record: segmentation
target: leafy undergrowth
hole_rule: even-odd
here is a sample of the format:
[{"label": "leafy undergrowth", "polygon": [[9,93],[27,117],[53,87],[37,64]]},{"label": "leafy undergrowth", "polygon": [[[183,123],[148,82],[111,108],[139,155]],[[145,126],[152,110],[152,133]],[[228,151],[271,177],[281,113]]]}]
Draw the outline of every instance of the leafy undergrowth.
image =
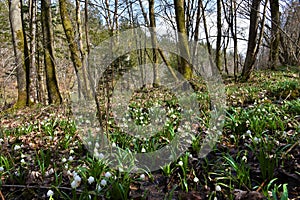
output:
[{"label": "leafy undergrowth", "polygon": [[[300,88],[299,77],[290,72],[277,72],[267,71],[255,73],[253,78],[249,83],[236,84],[230,80],[226,80],[227,105],[226,116],[222,134],[212,151],[205,158],[200,158],[198,154],[203,136],[208,129],[209,113],[209,95],[205,90],[194,94],[199,101],[200,113],[192,143],[188,151],[175,161],[157,171],[131,174],[120,168],[117,170],[109,166],[102,153],[95,151],[92,155],[83,143],[71,113],[67,107],[36,106],[22,110],[5,112],[1,113],[0,136],[0,174],[1,178],[0,187],[0,199],[283,199],[300,199]],[[158,103],[164,107],[168,119],[161,132],[149,138],[136,138],[126,134],[116,126],[116,122],[112,118],[106,123],[111,126],[108,130],[113,146],[118,146],[129,151],[145,153],[157,150],[174,138],[177,132],[181,109],[177,102],[154,90],[150,92],[141,91],[131,100],[129,108],[129,117],[123,120],[132,119],[137,125],[149,124],[151,108]],[[90,141],[95,148],[100,145],[97,141]],[[146,93],[151,94],[147,101],[143,100]]]}]

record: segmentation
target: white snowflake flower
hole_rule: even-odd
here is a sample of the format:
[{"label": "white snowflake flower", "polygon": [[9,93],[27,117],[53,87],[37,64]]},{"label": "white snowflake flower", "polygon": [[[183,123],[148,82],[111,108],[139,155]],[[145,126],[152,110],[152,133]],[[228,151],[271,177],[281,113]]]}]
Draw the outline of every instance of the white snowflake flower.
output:
[{"label": "white snowflake flower", "polygon": [[106,172],[105,175],[106,178],[109,178],[113,175],[109,172]]},{"label": "white snowflake flower", "polygon": [[140,179],[145,180],[145,176],[146,175],[142,174],[140,175]]},{"label": "white snowflake flower", "polygon": [[96,187],[97,192],[100,192],[102,189],[102,187],[98,184]]},{"label": "white snowflake flower", "polygon": [[221,191],[221,187],[218,185],[216,185],[215,190],[216,191],[218,192]]},{"label": "white snowflake flower", "polygon": [[146,151],[145,147],[144,149],[143,147],[141,150],[142,153],[145,153]]},{"label": "white snowflake flower", "polygon": [[19,150],[21,147],[22,146],[16,145],[14,146],[14,150]]},{"label": "white snowflake flower", "polygon": [[68,161],[67,160],[66,158],[62,158],[62,162],[64,163]]},{"label": "white snowflake flower", "polygon": [[78,175],[76,175],[74,179],[76,182],[80,183],[81,181],[81,177]]},{"label": "white snowflake flower", "polygon": [[69,161],[73,161],[73,157],[71,155],[68,159]]},{"label": "white snowflake flower", "polygon": [[53,195],[55,193],[51,190],[48,190],[47,195],[47,197],[49,197]]},{"label": "white snowflake flower", "polygon": [[179,161],[178,164],[179,166],[183,166],[183,162],[181,161]]},{"label": "white snowflake flower", "polygon": [[102,179],[100,183],[101,185],[106,186],[107,185],[107,181],[104,179]]},{"label": "white snowflake flower", "polygon": [[54,173],[54,169],[52,168],[48,171],[46,171],[45,175],[48,176]]},{"label": "white snowflake flower", "polygon": [[254,143],[259,143],[260,141],[260,139],[256,137],[254,137],[253,140]]},{"label": "white snowflake flower", "polygon": [[73,171],[72,174],[73,178],[74,177],[78,175],[76,171]]},{"label": "white snowflake flower", "polygon": [[0,170],[1,173],[2,171],[3,173],[4,169],[1,165]]},{"label": "white snowflake flower", "polygon": [[88,179],[88,183],[91,184],[94,182],[94,177],[90,176]]},{"label": "white snowflake flower", "polygon": [[247,156],[244,155],[242,158],[242,162],[243,160],[246,164],[247,162]]},{"label": "white snowflake flower", "polygon": [[75,188],[79,185],[78,184],[74,179],[71,183],[71,187],[74,188]]},{"label": "white snowflake flower", "polygon": [[198,183],[199,181],[198,177],[195,176],[193,180],[195,183]]},{"label": "white snowflake flower", "polygon": [[105,156],[101,153],[98,153],[94,156],[99,159],[103,159],[104,157]]}]

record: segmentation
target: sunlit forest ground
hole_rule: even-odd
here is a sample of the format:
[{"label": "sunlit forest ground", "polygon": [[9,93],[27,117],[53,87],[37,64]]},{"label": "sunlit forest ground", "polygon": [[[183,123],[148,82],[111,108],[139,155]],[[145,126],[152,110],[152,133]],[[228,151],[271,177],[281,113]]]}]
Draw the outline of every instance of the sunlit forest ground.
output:
[{"label": "sunlit forest ground", "polygon": [[[176,199],[300,199],[300,91],[299,72],[288,68],[276,71],[255,71],[251,80],[246,83],[235,83],[232,77],[223,76],[226,87],[227,101],[226,117],[223,132],[213,150],[205,158],[199,158],[198,153],[204,133],[207,129],[209,117],[209,93],[200,90],[195,92],[203,111],[199,117],[199,126],[190,148],[179,159],[157,171],[134,174],[125,171],[112,169],[101,156],[91,155],[80,139],[78,130],[68,106],[49,106],[35,105],[29,108],[18,110],[9,109],[1,111],[0,134],[0,199]],[[169,125],[167,129],[153,138],[146,141],[132,140],[117,129],[111,129],[110,136],[115,145],[137,152],[149,152],[155,150],[153,143],[161,141],[166,142],[171,138],[170,131],[176,132],[176,126]],[[132,116],[139,119],[143,112],[139,112],[141,104],[132,102]],[[173,109],[171,114],[180,115],[180,111]]]}]

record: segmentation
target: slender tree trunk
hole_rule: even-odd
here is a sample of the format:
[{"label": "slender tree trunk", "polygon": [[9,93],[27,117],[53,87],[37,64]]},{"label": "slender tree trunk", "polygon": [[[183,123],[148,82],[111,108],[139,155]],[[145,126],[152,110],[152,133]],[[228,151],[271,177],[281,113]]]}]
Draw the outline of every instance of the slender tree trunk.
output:
[{"label": "slender tree trunk", "polygon": [[30,49],[29,53],[30,61],[30,74],[29,72],[30,80],[30,96],[34,99],[32,100],[37,101],[37,88],[38,90],[37,83],[37,79],[36,60],[36,16],[36,0],[29,0],[29,8],[30,24],[30,28],[29,26],[30,32]]},{"label": "slender tree trunk", "polygon": [[28,82],[26,74],[27,71],[25,61],[25,49],[24,38],[25,36],[22,21],[21,9],[21,4],[20,0],[9,0],[9,15],[12,37],[12,41],[14,50],[15,58],[15,62],[17,74],[17,80],[18,96],[16,104],[15,103],[16,108],[26,107],[24,106],[28,105],[29,99],[27,83]]},{"label": "slender tree trunk", "polygon": [[158,77],[158,61],[157,57],[158,55],[157,46],[156,29],[155,13],[154,8],[154,0],[149,0],[149,14],[151,33],[152,50],[153,56],[153,86],[157,86],[159,82]]},{"label": "slender tree trunk", "polygon": [[200,6],[202,11],[203,21],[204,28],[206,39],[208,52],[210,56],[211,54],[211,45],[209,39],[209,35],[207,26],[205,14],[205,10],[203,5],[203,1],[201,0],[199,0],[199,6]]},{"label": "slender tree trunk", "polygon": [[279,30],[280,22],[279,4],[279,0],[270,0],[271,16],[271,23],[272,21],[271,28],[271,32],[270,51],[269,59],[270,61],[270,67],[271,69],[275,69],[277,67],[279,60],[279,52],[280,34]]},{"label": "slender tree trunk", "polygon": [[88,20],[89,22],[88,13],[88,0],[85,0],[85,36],[86,40],[87,56],[89,56],[90,50],[90,46],[89,35],[89,31]]},{"label": "slender tree trunk", "polygon": [[226,74],[229,75],[229,73],[227,61],[227,50],[229,42],[229,29],[227,32],[227,39],[225,44],[225,35],[223,39],[224,41],[223,53],[224,59],[224,65]]},{"label": "slender tree trunk", "polygon": [[48,100],[49,104],[59,104],[63,101],[60,94],[56,77],[55,64],[54,54],[53,41],[54,43],[52,28],[52,21],[50,5],[51,0],[42,0],[41,3],[42,26],[43,38],[44,56],[44,60],[46,76],[46,82],[48,93]]},{"label": "slender tree trunk", "polygon": [[198,1],[198,4],[196,14],[196,21],[194,35],[194,42],[191,57],[192,55],[192,63],[193,65],[196,61],[196,56],[195,56],[197,53],[198,47],[197,43],[198,45],[199,35],[199,31],[201,19],[201,7],[199,5],[200,1]]},{"label": "slender tree trunk", "polygon": [[87,76],[86,78],[86,73],[84,73],[84,71],[82,63],[80,56],[79,48],[77,43],[75,40],[74,29],[71,22],[70,17],[67,11],[67,5],[66,0],[59,0],[60,13],[63,27],[69,46],[69,49],[71,53],[71,58],[75,71],[77,78],[79,94],[79,98],[81,93],[82,93],[85,99],[87,99],[91,98],[91,95],[88,90],[86,82]]},{"label": "slender tree trunk", "polygon": [[258,23],[259,9],[261,1],[262,0],[252,0],[252,3],[250,15],[250,23],[249,32],[248,43],[247,52],[243,69],[241,77],[241,81],[244,82],[248,80],[253,69],[254,64],[256,59],[257,38],[258,28]]},{"label": "slender tree trunk", "polygon": [[222,31],[222,21],[221,4],[221,0],[217,0],[217,33],[216,50],[216,55],[215,62],[217,67],[220,71],[222,70],[221,55],[221,47]]},{"label": "slender tree trunk", "polygon": [[[158,56],[159,54],[163,61],[165,63],[169,70],[169,71],[172,75],[175,80],[179,80],[178,79],[171,65],[168,61],[167,58],[164,53],[160,48],[158,44],[156,35],[155,34],[156,46],[156,59],[158,59]],[[142,2],[142,0],[139,0],[140,8],[141,8],[142,14],[144,18],[145,23],[147,27],[151,27],[150,23],[147,17],[147,15],[144,9]],[[132,8],[128,12],[131,19],[133,20]],[[137,58],[139,59],[138,61],[139,65],[142,65],[141,58],[140,60],[140,56]],[[137,54],[141,54],[141,57],[143,57],[141,53],[139,53],[143,51],[139,50],[138,50]],[[153,11],[153,17],[155,17],[154,12],[154,9]],[[154,19],[154,25],[155,23],[155,18]],[[155,83],[155,80],[152,81]],[[154,4],[153,7],[154,8]],[[145,50],[144,52],[146,52]]]},{"label": "slender tree trunk", "polygon": [[180,54],[181,56],[179,59],[180,62],[179,71],[183,76],[185,79],[190,80],[192,77],[192,69],[188,61],[190,59],[190,55],[188,41],[186,31],[185,21],[184,6],[184,0],[174,0],[175,10],[176,19],[177,29],[179,33],[178,37],[179,43]]},{"label": "slender tree trunk", "polygon": [[88,86],[87,73],[87,68],[85,60],[86,60],[85,58],[86,54],[85,54],[83,46],[82,33],[82,26],[81,17],[80,4],[80,0],[76,0],[76,21],[78,37],[78,46],[80,54],[81,62],[82,66],[83,84],[86,88],[87,91],[88,89],[87,90]]},{"label": "slender tree trunk", "polygon": [[[31,68],[30,63],[30,56],[29,52],[28,43],[26,35],[25,26],[24,14],[22,10],[21,11],[21,19],[22,23],[23,37],[24,54],[25,70],[26,78],[26,82],[27,100],[27,104],[28,106],[31,102],[30,101],[30,87],[31,83],[30,76],[30,72]],[[23,2],[24,1],[20,0],[21,4],[21,8],[23,8]]]}]

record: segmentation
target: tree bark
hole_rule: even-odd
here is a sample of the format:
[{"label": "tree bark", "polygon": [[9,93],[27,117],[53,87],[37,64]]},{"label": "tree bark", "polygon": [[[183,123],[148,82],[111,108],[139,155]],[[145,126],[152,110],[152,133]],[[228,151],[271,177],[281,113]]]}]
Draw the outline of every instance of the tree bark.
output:
[{"label": "tree bark", "polygon": [[154,9],[154,0],[149,0],[149,17],[151,32],[151,40],[152,44],[153,64],[153,86],[157,86],[159,81],[158,78],[158,61],[157,63],[158,57],[157,45],[156,30],[155,12]]},{"label": "tree bark", "polygon": [[30,78],[30,91],[29,91],[31,98],[32,96],[33,101],[37,101],[37,88],[38,90],[37,83],[37,75],[36,60],[35,55],[36,57],[36,0],[29,0],[29,11],[30,23],[29,27],[30,35],[30,49],[29,53],[30,61],[30,70],[29,74]]},{"label": "tree bark", "polygon": [[209,35],[207,26],[205,11],[203,4],[203,1],[201,0],[199,0],[199,7],[201,7],[203,20],[204,29],[206,38],[208,52],[210,56],[211,54],[211,45],[209,39]]},{"label": "tree bark", "polygon": [[59,5],[61,18],[64,31],[69,45],[69,49],[71,53],[71,58],[75,71],[77,77],[79,96],[79,98],[81,93],[82,93],[85,99],[89,99],[92,97],[86,83],[87,83],[87,79],[86,74],[84,70],[80,56],[79,48],[78,45],[75,40],[74,29],[69,15],[67,11],[67,5],[66,0],[59,0]]},{"label": "tree bark", "polygon": [[54,42],[52,28],[52,21],[50,5],[50,0],[42,0],[41,3],[42,28],[43,36],[44,58],[44,59],[46,78],[46,83],[48,94],[48,100],[49,104],[59,104],[63,101],[62,100],[59,90],[56,76],[55,65],[54,53],[53,42]]},{"label": "tree bark", "polygon": [[9,15],[12,37],[12,41],[14,50],[15,58],[15,62],[17,74],[17,84],[18,94],[17,101],[15,105],[16,108],[21,108],[26,106],[29,102],[29,98],[27,84],[27,79],[26,73],[27,71],[25,61],[25,56],[24,54],[25,50],[24,37],[25,37],[22,20],[21,9],[21,2],[18,0],[9,0]]},{"label": "tree bark", "polygon": [[279,2],[279,0],[270,0],[271,22],[271,32],[270,51],[269,58],[270,64],[270,68],[272,69],[276,69],[277,66],[279,61],[279,53],[280,35],[279,29],[280,23]]},{"label": "tree bark", "polygon": [[186,32],[184,8],[184,0],[174,0],[175,11],[177,28],[178,32],[179,32],[178,37],[179,43],[180,55],[181,55],[179,59],[180,63],[179,64],[179,71],[183,76],[185,79],[190,80],[192,77],[192,69],[188,61],[190,59],[190,55],[188,41]]},{"label": "tree bark", "polygon": [[258,28],[258,21],[259,9],[261,1],[262,0],[252,0],[251,10],[250,15],[250,24],[249,31],[248,44],[246,56],[241,77],[241,81],[244,82],[248,80],[253,69],[254,64],[256,59],[257,38]]},{"label": "tree bark", "polygon": [[221,55],[221,47],[222,31],[222,19],[221,4],[221,0],[217,0],[217,33],[216,50],[216,55],[215,62],[217,67],[220,71],[222,70]]}]

